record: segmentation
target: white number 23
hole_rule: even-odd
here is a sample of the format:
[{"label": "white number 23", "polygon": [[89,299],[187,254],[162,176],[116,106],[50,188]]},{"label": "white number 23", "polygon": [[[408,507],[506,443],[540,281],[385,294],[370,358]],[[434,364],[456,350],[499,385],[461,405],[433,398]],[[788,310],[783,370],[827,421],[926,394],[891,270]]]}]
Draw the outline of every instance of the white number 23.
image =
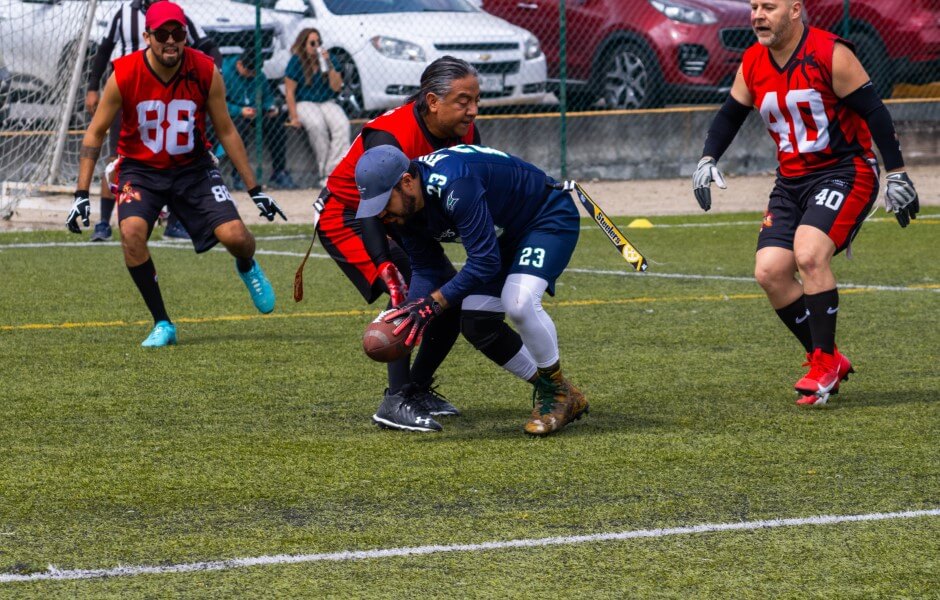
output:
[{"label": "white number 23", "polygon": [[520,257],[519,264],[525,266],[530,265],[536,268],[541,268],[544,262],[545,252],[543,248],[537,248],[527,247],[522,249]]}]

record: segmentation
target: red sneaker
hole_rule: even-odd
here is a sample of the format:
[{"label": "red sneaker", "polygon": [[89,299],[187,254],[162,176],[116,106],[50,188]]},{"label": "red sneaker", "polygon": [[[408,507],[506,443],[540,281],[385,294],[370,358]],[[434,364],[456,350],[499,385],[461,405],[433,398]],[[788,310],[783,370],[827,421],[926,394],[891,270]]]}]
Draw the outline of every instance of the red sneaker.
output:
[{"label": "red sneaker", "polygon": [[[836,349],[832,355],[828,355],[817,349],[813,354],[807,353],[807,361],[802,365],[811,367],[810,372],[794,386],[801,393],[801,397],[796,401],[797,405],[806,406],[822,405],[826,403],[830,395],[838,393],[840,382],[848,379],[848,375],[855,372],[849,359]],[[836,366],[836,378],[830,389],[823,392],[821,383],[818,377],[820,370],[824,372],[831,367],[834,362]],[[828,366],[822,366],[818,367],[814,364],[814,360],[817,355],[823,356]],[[823,376],[826,384],[831,378],[831,371],[829,377]],[[810,386],[817,385],[815,392]]]}]

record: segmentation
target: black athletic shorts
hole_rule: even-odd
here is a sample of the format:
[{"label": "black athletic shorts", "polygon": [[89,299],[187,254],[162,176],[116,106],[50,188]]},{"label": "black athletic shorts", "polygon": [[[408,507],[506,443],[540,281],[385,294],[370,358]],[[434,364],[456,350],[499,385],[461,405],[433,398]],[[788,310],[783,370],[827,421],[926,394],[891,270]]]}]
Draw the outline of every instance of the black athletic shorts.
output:
[{"label": "black athletic shorts", "polygon": [[767,247],[779,247],[792,250],[797,227],[801,225],[813,226],[827,234],[835,245],[837,254],[845,249],[857,234],[876,201],[879,187],[877,165],[858,155],[852,160],[836,167],[798,178],[784,178],[778,176],[765,213],[758,239],[757,250]]},{"label": "black athletic shorts", "polygon": [[168,206],[171,212],[177,216],[191,236],[193,245],[197,253],[206,252],[218,243],[213,231],[220,225],[240,218],[236,205],[227,188],[217,167],[207,153],[204,158],[198,159],[192,163],[172,170],[155,168],[140,162],[125,158],[120,163],[118,178],[117,208],[119,222],[130,216],[142,217],[147,223],[149,235],[163,206]]}]

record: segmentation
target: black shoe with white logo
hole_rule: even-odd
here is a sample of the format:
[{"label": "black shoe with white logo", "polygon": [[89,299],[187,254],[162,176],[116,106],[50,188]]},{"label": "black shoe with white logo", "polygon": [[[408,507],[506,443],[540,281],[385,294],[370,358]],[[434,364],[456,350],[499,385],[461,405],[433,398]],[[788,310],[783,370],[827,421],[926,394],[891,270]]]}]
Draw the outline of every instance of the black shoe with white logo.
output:
[{"label": "black shoe with white logo", "polygon": [[401,393],[391,394],[386,389],[383,401],[372,418],[379,427],[399,430],[421,432],[442,431],[443,427],[427,413],[419,408],[413,398],[408,397]]},{"label": "black shoe with white logo", "polygon": [[412,397],[414,402],[419,409],[433,416],[460,416],[460,411],[441,394],[438,392],[436,387],[432,385],[433,380],[426,384],[409,384],[404,387],[404,392]]}]

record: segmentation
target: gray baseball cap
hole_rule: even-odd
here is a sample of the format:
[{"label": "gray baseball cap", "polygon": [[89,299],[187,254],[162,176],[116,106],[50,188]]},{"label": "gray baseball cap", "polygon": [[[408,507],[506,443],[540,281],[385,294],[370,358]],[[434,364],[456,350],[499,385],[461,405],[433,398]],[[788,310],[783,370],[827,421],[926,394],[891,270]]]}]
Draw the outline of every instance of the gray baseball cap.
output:
[{"label": "gray baseball cap", "polygon": [[375,216],[379,214],[386,208],[392,190],[399,182],[403,174],[408,171],[410,161],[400,149],[391,145],[381,145],[370,149],[363,153],[356,166],[355,173],[356,184],[359,191],[361,200],[356,213],[356,218],[361,219]]}]

